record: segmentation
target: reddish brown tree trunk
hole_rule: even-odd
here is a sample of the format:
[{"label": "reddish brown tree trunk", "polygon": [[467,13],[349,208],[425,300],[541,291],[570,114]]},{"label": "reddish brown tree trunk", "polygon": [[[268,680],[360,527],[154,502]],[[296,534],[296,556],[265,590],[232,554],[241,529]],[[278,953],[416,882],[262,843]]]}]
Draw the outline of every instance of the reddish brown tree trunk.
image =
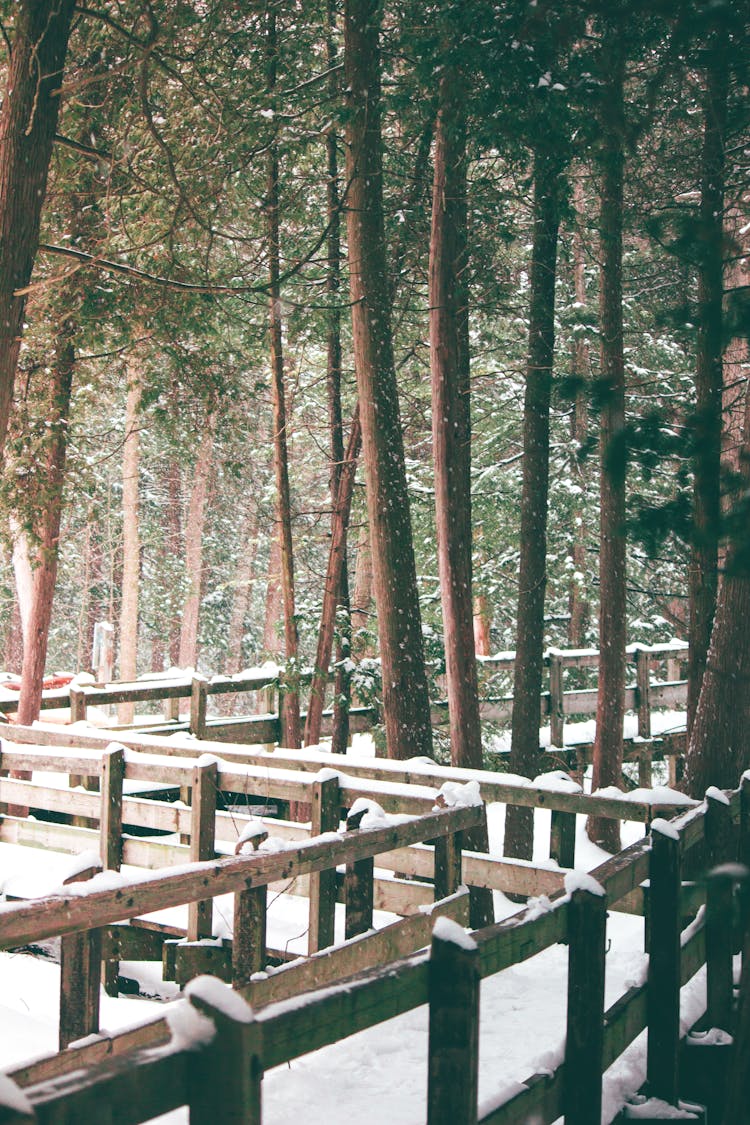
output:
[{"label": "reddish brown tree trunk", "polygon": [[[601,397],[600,549],[599,674],[592,789],[620,784],[622,771],[626,632],[626,541],[624,532],[626,469],[623,443],[625,420],[625,380],[622,314],[622,239],[624,163],[624,53],[615,28],[608,30],[609,42],[603,49],[609,64],[607,85],[602,102],[602,187],[600,221],[600,267]],[[586,827],[590,838],[613,853],[620,849],[619,822],[590,816]]]},{"label": "reddish brown tree trunk", "polygon": [[60,107],[60,92],[74,6],[73,0],[22,0],[14,6],[14,21],[5,95],[0,113],[0,455],[5,444],[24,318],[25,297],[15,294],[28,285],[38,247],[41,216],[46,193],[49,166]]},{"label": "reddish brown tree trunk", "polygon": [[699,324],[696,363],[696,392],[693,514],[694,530],[689,570],[689,639],[687,723],[690,730],[697,705],[710,642],[718,579],[718,546],[721,516],[720,474],[723,382],[722,347],[724,166],[724,136],[726,129],[729,68],[726,37],[718,31],[711,35],[704,101],[704,128],[701,189],[698,288]]},{"label": "reddish brown tree trunk", "polygon": [[347,220],[354,349],[362,425],[364,455],[382,669],[383,704],[388,756],[403,758],[432,753],[432,735],[402,435],[391,335],[391,322],[383,210],[378,5],[372,0],[348,0],[345,7],[345,73],[347,92],[347,179],[349,184]]},{"label": "reddish brown tree trunk", "polygon": [[45,487],[46,503],[42,514],[33,580],[32,604],[23,662],[17,722],[26,725],[33,723],[39,716],[59,555],[59,539],[63,505],[63,492],[73,374],[75,365],[74,328],[72,322],[66,320],[56,341],[56,353],[49,416],[50,427],[45,458]]},{"label": "reddish brown tree trunk", "polygon": [[[295,589],[290,486],[289,482],[287,416],[285,393],[280,290],[279,175],[278,141],[274,125],[274,133],[269,145],[267,163],[267,229],[269,264],[269,311],[274,428],[274,459],[280,551],[286,669],[282,713],[282,741],[286,747],[297,748],[301,746],[298,652],[298,634],[295,613]],[[276,15],[272,6],[268,8],[266,44],[269,94],[273,97],[276,85],[277,51]]]},{"label": "reddish brown tree trunk", "polygon": [[[546,582],[546,552],[549,476],[549,422],[555,337],[554,332],[555,286],[559,221],[561,161],[553,150],[537,148],[534,159],[534,228],[531,271],[529,339],[524,410],[524,441],[519,570],[519,587],[513,693],[512,738],[509,767],[512,771],[532,778],[538,766],[544,639],[544,613]],[[533,820],[530,810],[509,805],[506,815],[504,854],[530,859],[533,851]]]},{"label": "reddish brown tree trunk", "polygon": [[[588,428],[588,386],[590,378],[590,360],[589,345],[585,336],[577,334],[574,341],[571,369],[575,390],[571,420],[571,435],[574,443],[571,458],[571,474],[580,487],[583,501],[588,490],[589,474],[579,459],[578,452],[586,441]],[[590,616],[590,605],[586,595],[587,557],[585,507],[582,502],[576,508],[574,516],[573,571],[569,589],[569,604],[570,616],[568,636],[571,647],[580,648],[585,645]],[[576,220],[576,226],[573,236],[573,253],[574,289],[577,308],[584,310],[586,303],[585,258],[581,229],[586,215],[581,178],[576,177],[573,194]]]},{"label": "reddish brown tree trunk", "polygon": [[[137,674],[138,621],[140,574],[140,515],[139,476],[140,468],[141,382],[140,357],[133,353],[128,368],[128,379],[123,457],[123,497],[122,578],[119,631],[119,676],[122,681],[135,681]],[[118,721],[123,724],[134,722],[134,707],[133,703],[120,703],[118,707]]]},{"label": "reddish brown tree trunk", "polygon": [[208,489],[212,465],[215,434],[217,422],[217,411],[215,406],[209,406],[195,466],[185,531],[185,563],[187,590],[182,612],[182,626],[180,636],[179,667],[197,667],[199,622],[203,572],[203,545]]}]

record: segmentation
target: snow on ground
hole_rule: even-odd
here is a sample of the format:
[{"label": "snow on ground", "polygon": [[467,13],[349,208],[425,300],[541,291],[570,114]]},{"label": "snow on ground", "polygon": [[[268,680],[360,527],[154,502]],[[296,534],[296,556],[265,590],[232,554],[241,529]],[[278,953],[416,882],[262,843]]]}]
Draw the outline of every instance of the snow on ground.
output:
[{"label": "snow on ground", "polygon": [[[427,1008],[423,1007],[266,1073],[263,1085],[264,1125],[287,1125],[297,1119],[304,1105],[306,1125],[331,1125],[356,1105],[360,1125],[410,1125],[424,1118],[427,1077]],[[482,983],[479,1104],[536,1072],[554,1067],[561,1057],[565,1031],[567,947],[557,946]],[[56,1049],[59,970],[55,963],[26,955],[0,953],[0,1060],[5,1068]],[[643,919],[610,911],[608,926],[606,1005],[611,1004],[625,989],[644,980]],[[0,845],[0,885],[22,882],[27,893],[45,893],[61,882],[72,858],[14,845]],[[645,1038],[643,1034],[605,1076],[603,1122],[610,1122],[628,1094],[639,1088],[645,1073]],[[269,944],[304,953],[306,922],[302,900],[282,895],[273,901],[269,919]],[[113,1031],[165,1012],[160,1000],[130,997],[112,999],[102,993],[101,1027]],[[123,963],[121,972],[140,979],[143,991],[153,996],[174,994],[175,986],[163,985],[156,965]],[[539,809],[535,814],[535,863],[556,867],[549,857],[550,812]],[[608,857],[585,837],[583,817],[578,817],[576,866],[588,871]],[[697,1018],[704,999],[705,984],[701,973],[683,994],[684,1020],[688,1024]],[[491,850],[501,854],[505,806],[491,805],[488,809]],[[216,934],[231,934],[231,898],[216,900]],[[496,915],[499,920],[520,908],[495,892]],[[161,1125],[187,1125],[186,1108],[158,1118]],[[642,836],[643,825],[623,824],[623,846]],[[182,922],[180,910],[159,913],[163,921]]]}]

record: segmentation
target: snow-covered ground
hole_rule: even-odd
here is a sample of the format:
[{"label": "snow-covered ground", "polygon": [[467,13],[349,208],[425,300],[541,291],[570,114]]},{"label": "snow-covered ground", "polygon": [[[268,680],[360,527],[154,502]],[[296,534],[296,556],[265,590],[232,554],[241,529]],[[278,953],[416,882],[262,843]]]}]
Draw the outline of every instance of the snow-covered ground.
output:
[{"label": "snow-covered ground", "polygon": [[[427,1077],[427,1008],[421,1008],[267,1073],[263,1083],[264,1125],[285,1125],[297,1119],[303,1106],[306,1125],[330,1125],[355,1111],[360,1125],[411,1125],[424,1118]],[[480,1102],[495,1098],[502,1089],[556,1064],[561,1055],[565,1030],[567,948],[560,945],[481,983]],[[1,953],[0,958],[0,1064],[4,1069],[56,1049],[59,969],[55,962],[25,955]],[[610,911],[608,934],[606,1005],[612,1003],[628,986],[643,979],[646,961],[643,952],[643,919]],[[0,886],[10,879],[21,880],[29,893],[38,893],[55,884],[70,866],[70,857],[0,844]],[[637,1090],[645,1074],[645,1043],[642,1035],[605,1076],[603,1122],[610,1122],[628,1094]],[[109,998],[102,993],[101,1026],[113,1031],[164,1012],[163,1001],[138,997]],[[269,944],[295,947],[307,927],[300,901],[285,895],[273,902],[269,923]],[[157,965],[122,965],[122,973],[139,978],[143,991],[158,995],[174,995],[175,987],[161,983]],[[607,857],[584,836],[584,817],[578,817],[577,866],[591,870]],[[705,986],[701,973],[683,993],[684,1022],[689,1025],[701,1011]],[[548,864],[549,812],[535,812],[535,862]],[[493,805],[488,809],[491,849],[501,851],[505,807]],[[498,919],[520,909],[496,892],[496,912]],[[159,1119],[164,1125],[180,1125],[188,1121],[187,1110],[178,1110]],[[624,825],[624,845],[642,835],[642,825]],[[225,906],[218,901],[216,916],[228,926]]]}]

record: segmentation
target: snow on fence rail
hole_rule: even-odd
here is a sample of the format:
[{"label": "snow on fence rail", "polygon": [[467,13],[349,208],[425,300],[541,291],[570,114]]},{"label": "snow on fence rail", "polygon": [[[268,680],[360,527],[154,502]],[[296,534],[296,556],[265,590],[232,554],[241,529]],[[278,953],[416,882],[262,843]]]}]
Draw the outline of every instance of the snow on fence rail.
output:
[{"label": "snow on fence rail", "polygon": [[[216,738],[236,742],[277,743],[281,735],[281,715],[273,709],[283,705],[283,671],[258,669],[229,677],[184,674],[173,678],[159,677],[132,682],[101,685],[76,685],[43,693],[42,709],[70,706],[71,722],[86,720],[88,708],[127,702],[164,703],[166,723],[162,730],[186,729],[201,739],[211,734]],[[679,660],[684,657],[688,646],[674,641],[667,644],[649,646],[637,644],[628,647],[627,656],[635,671],[635,684],[625,688],[625,709],[637,711],[639,738],[651,738],[651,710],[686,706],[687,684],[679,676]],[[596,714],[597,689],[573,690],[565,689],[565,671],[598,667],[598,650],[550,650],[543,660],[549,671],[549,690],[543,694],[540,719],[550,721],[552,746],[563,747],[565,716]],[[268,713],[252,717],[208,718],[207,713],[209,696],[263,692]],[[506,723],[511,719],[512,696],[481,700],[480,711],[484,720]],[[371,728],[379,720],[375,707],[353,707],[350,712],[350,726],[353,733]],[[513,672],[514,653],[480,659],[482,669]],[[18,695],[0,688],[0,710],[12,715],[18,707]],[[432,718],[436,725],[447,722],[447,703],[434,704]],[[669,680],[652,680],[653,665],[666,661]],[[179,700],[190,698],[190,709],[188,722],[179,723]],[[300,677],[302,683],[310,682],[310,671]]]},{"label": "snow on fence rail", "polygon": [[[750,783],[747,779],[733,794],[710,793],[706,802],[671,821],[653,824],[651,841],[639,841],[583,878],[573,877],[541,913],[535,905],[470,937],[441,922],[434,929],[431,949],[349,978],[339,986],[311,992],[290,1003],[264,1003],[254,981],[238,990],[254,1006],[252,1011],[227,998],[218,984],[197,983],[183,1005],[210,1017],[203,1034],[187,1041],[169,1030],[185,1023],[162,1018],[116,1036],[97,1038],[11,1072],[13,1101],[20,1107],[16,1121],[70,1122],[90,1119],[91,1106],[109,1101],[128,1110],[116,1120],[138,1123],[182,1105],[189,1104],[192,1124],[241,1120],[262,1125],[261,1077],[268,1069],[429,1002],[428,1121],[433,1125],[459,1121],[487,1125],[520,1125],[531,1120],[550,1124],[563,1114],[569,1125],[600,1125],[603,1073],[644,1028],[648,1028],[648,1085],[652,1094],[674,1104],[679,1094],[678,1060],[680,987],[706,963],[708,972],[708,1022],[727,1029],[731,1004],[732,938],[716,941],[717,931],[728,931],[721,905],[739,870],[724,867],[711,876],[707,923],[700,915],[684,931],[681,868],[685,855],[703,848],[705,864],[747,857],[750,850]],[[569,948],[567,1030],[563,1060],[549,1073],[533,1075],[479,1108],[477,1102],[479,978],[492,975],[561,941]],[[614,1005],[604,1011],[605,911],[648,877],[649,883],[648,975],[645,984],[632,986]],[[458,1060],[455,1037],[445,1039],[446,1012],[463,1014]],[[219,1083],[224,1097],[207,1102]]]}]

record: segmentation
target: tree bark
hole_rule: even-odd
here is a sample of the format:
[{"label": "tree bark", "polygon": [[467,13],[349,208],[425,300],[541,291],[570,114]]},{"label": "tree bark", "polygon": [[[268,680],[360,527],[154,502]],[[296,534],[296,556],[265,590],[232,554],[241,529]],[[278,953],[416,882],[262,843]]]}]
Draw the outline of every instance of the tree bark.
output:
[{"label": "tree bark", "polygon": [[702,152],[698,288],[699,325],[696,364],[696,399],[694,444],[693,533],[689,571],[689,641],[687,725],[690,732],[698,701],[709,646],[718,584],[718,550],[721,516],[721,448],[723,381],[722,348],[724,165],[724,136],[726,129],[729,67],[726,35],[717,29],[711,37],[703,107],[704,131]]},{"label": "tree bark", "polygon": [[244,520],[240,541],[241,545],[240,556],[235,567],[232,589],[232,605],[228,630],[227,651],[227,671],[230,675],[238,673],[243,667],[243,643],[245,624],[249,608],[254,581],[255,568],[258,540],[258,521],[257,512],[253,506],[252,511],[248,512]]},{"label": "tree bark", "polygon": [[29,283],[38,246],[41,216],[46,194],[48,173],[60,107],[60,92],[74,6],[73,0],[23,0],[15,6],[14,35],[10,52],[5,96],[0,113],[0,301],[0,458],[6,438],[22,332],[26,298],[15,294]]},{"label": "tree bark", "polygon": [[209,405],[193,474],[193,486],[191,491],[184,537],[185,543],[185,565],[187,584],[187,592],[182,611],[182,626],[180,635],[179,666],[196,668],[198,655],[198,637],[203,568],[203,544],[208,488],[212,465],[217,416],[217,407]]},{"label": "tree bark", "polygon": [[[588,388],[591,372],[589,345],[585,335],[577,334],[574,339],[571,370],[575,391],[571,420],[571,435],[573,442],[571,457],[571,475],[576,478],[582,491],[582,501],[588,489],[588,473],[578,458],[578,451],[587,439]],[[582,502],[576,508],[574,516],[573,571],[569,589],[569,604],[570,616],[568,638],[572,648],[584,648],[590,617],[590,607],[586,592],[585,579],[587,569],[585,506]],[[585,207],[581,178],[577,177],[574,184],[573,196],[576,220],[576,225],[573,235],[573,255],[574,289],[576,305],[582,311],[586,305],[586,288],[584,246],[581,231],[585,215]]]},{"label": "tree bark", "polygon": [[48,419],[50,424],[45,453],[45,504],[42,512],[33,578],[31,611],[24,651],[18,712],[18,723],[31,725],[39,716],[59,555],[59,539],[63,505],[63,495],[73,374],[75,366],[74,327],[72,320],[65,320],[56,338],[56,351]]},{"label": "tree bark", "polygon": [[468,291],[467,282],[467,173],[465,103],[463,81],[456,67],[446,62],[441,75],[435,145],[429,276],[430,340],[433,454],[438,555],[443,623],[452,765],[480,769],[483,765],[476,659],[473,634],[472,589],[471,448]]},{"label": "tree bark", "polygon": [[[618,26],[613,25],[604,32],[608,39],[602,47],[607,77],[602,96],[602,179],[600,221],[600,373],[601,395],[600,471],[599,650],[598,691],[592,789],[620,784],[622,770],[626,631],[626,541],[624,532],[626,471],[624,440],[625,414],[625,379],[622,310],[622,244],[624,173],[624,83],[625,59]],[[587,824],[589,838],[613,853],[620,849],[619,822],[603,818],[589,817]]]},{"label": "tree bark", "polygon": [[375,0],[348,0],[345,6],[345,76],[347,91],[347,179],[349,184],[347,218],[354,349],[360,407],[382,669],[383,705],[388,756],[398,758],[432,754],[432,735],[402,435],[390,326],[390,305],[383,215],[378,6]]},{"label": "tree bark", "polygon": [[[550,409],[555,335],[554,324],[557,242],[560,218],[560,177],[563,163],[551,148],[537,148],[534,155],[534,228],[530,286],[530,316],[524,412],[523,465],[519,570],[519,587],[513,693],[512,733],[509,769],[532,778],[538,766],[544,641],[544,614],[546,583],[546,554],[549,476]],[[533,811],[509,805],[506,815],[504,854],[530,859],[533,851]]]},{"label": "tree bark", "polygon": [[[286,673],[282,713],[282,739],[285,746],[295,748],[301,747],[298,652],[298,634],[295,613],[295,588],[288,455],[287,413],[286,409],[280,290],[279,175],[279,157],[276,125],[268,148],[267,163],[267,193],[266,202],[269,267],[269,314],[274,427],[274,468],[275,472],[283,605]],[[276,11],[270,6],[267,13],[266,46],[268,92],[273,99],[276,86],[277,50]]]},{"label": "tree bark", "polygon": [[[140,567],[140,510],[139,495],[141,378],[140,357],[133,353],[126,373],[128,378],[123,456],[123,487],[122,508],[123,512],[122,575],[119,632],[119,675],[121,680],[131,681],[137,678],[137,661]],[[132,724],[134,717],[134,704],[121,702],[118,706],[118,722]]]}]

